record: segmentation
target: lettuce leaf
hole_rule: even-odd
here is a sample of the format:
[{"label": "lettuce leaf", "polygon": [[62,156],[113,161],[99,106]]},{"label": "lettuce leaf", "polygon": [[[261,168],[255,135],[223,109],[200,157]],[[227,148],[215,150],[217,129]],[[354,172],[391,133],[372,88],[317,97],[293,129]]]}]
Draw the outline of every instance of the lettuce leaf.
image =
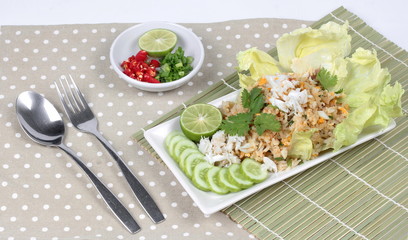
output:
[{"label": "lettuce leaf", "polygon": [[[250,48],[250,49],[240,52],[237,55],[239,78],[241,88],[247,88],[255,85],[259,79],[268,75],[273,75],[281,72],[279,64],[274,58],[267,53],[256,48]],[[248,72],[249,70],[249,75],[241,72]]]},{"label": "lettuce leaf", "polygon": [[342,101],[349,105],[350,109],[348,117],[334,129],[334,134],[336,139],[333,145],[334,150],[338,150],[343,146],[352,144],[357,140],[358,136],[364,128],[375,125],[379,125],[383,127],[387,127],[392,117],[402,116],[401,102],[401,98],[404,91],[399,83],[395,83],[394,86],[389,85],[391,77],[387,69],[381,68],[375,49],[372,51],[358,48],[351,58],[346,59],[348,62],[349,76],[342,81],[343,92],[347,95]]},{"label": "lettuce leaf", "polygon": [[277,42],[277,47],[279,62],[284,71],[291,72],[300,73],[300,74],[318,69],[323,67],[339,78],[345,78],[347,75],[347,63],[344,58],[349,55],[351,48],[351,37],[348,33],[348,22],[342,25],[332,22],[328,22],[317,29],[307,28],[299,29],[287,34],[284,34]]},{"label": "lettuce leaf", "polygon": [[313,133],[317,130],[313,129],[308,131],[302,132],[295,131],[292,135],[292,137],[290,145],[291,147],[288,153],[288,156],[296,158],[299,158],[303,160],[308,160],[311,158],[313,149],[313,144],[311,138],[313,134]]}]

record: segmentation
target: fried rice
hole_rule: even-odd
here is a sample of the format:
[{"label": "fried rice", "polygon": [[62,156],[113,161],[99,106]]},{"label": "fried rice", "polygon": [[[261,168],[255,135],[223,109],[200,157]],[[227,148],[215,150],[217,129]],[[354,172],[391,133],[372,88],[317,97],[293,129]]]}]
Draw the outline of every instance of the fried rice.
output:
[{"label": "fried rice", "polygon": [[[265,105],[261,112],[275,115],[281,126],[281,130],[277,132],[266,130],[262,135],[258,135],[254,125],[245,136],[229,136],[222,131],[217,132],[211,139],[202,139],[199,144],[199,148],[206,156],[207,160],[216,165],[225,166],[242,160],[246,158],[252,158],[264,164],[271,171],[283,171],[296,166],[309,159],[302,159],[298,156],[291,156],[292,139],[294,133],[312,131],[312,139],[313,149],[310,159],[315,158],[322,152],[332,147],[335,137],[333,133],[334,128],[348,116],[348,106],[340,101],[345,94],[325,90],[316,79],[316,72],[299,75],[291,73],[268,76],[259,80],[257,85],[252,87],[261,88],[264,95]],[[249,111],[241,105],[242,103],[239,97],[236,101],[229,101],[223,102],[220,108],[224,118]]]}]

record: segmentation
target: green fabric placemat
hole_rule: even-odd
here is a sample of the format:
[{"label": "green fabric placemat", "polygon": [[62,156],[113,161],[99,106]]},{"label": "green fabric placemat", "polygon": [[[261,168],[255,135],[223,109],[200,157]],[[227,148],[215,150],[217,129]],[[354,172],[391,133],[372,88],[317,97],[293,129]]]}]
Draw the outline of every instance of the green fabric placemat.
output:
[{"label": "green fabric placemat", "polygon": [[[229,217],[241,225],[260,239],[402,239],[407,239],[408,235],[408,130],[407,106],[408,94],[404,94],[402,101],[404,116],[396,119],[397,127],[391,131],[366,143],[360,145],[317,166],[265,189],[223,210]],[[316,28],[329,21],[340,23],[349,22],[352,39],[352,52],[359,47],[376,50],[383,67],[388,68],[392,76],[392,82],[399,81],[407,93],[408,77],[408,53],[387,39],[370,27],[361,19],[344,8],[340,7],[312,25],[311,28]],[[187,105],[200,102],[208,102],[233,91],[238,88],[238,75],[234,73],[210,87],[205,91],[184,103]],[[181,105],[176,108],[133,135],[135,139],[153,155],[159,158],[143,136],[143,131],[177,116],[185,105]],[[276,48],[269,52],[272,56],[277,57]]]}]

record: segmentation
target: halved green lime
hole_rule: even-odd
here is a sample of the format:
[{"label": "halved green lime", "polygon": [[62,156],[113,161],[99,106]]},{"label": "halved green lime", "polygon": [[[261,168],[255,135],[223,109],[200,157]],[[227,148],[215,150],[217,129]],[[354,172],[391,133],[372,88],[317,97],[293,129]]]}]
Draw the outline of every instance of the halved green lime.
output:
[{"label": "halved green lime", "polygon": [[267,177],[268,175],[267,170],[262,168],[260,163],[253,159],[247,158],[243,160],[241,164],[241,167],[243,174],[244,175],[252,181],[256,183],[258,183],[264,181]]},{"label": "halved green lime", "polygon": [[222,115],[219,109],[212,105],[208,104],[195,104],[186,108],[182,113],[180,117],[180,125],[182,130],[186,137],[194,141],[199,141],[203,137],[208,137],[214,134],[219,128],[221,124],[222,120]]},{"label": "halved green lime", "polygon": [[146,51],[150,56],[155,57],[163,57],[167,54],[171,52],[174,48],[177,42],[177,35],[173,32],[169,30],[165,29],[152,29],[143,34],[139,39],[138,43],[141,50]]}]

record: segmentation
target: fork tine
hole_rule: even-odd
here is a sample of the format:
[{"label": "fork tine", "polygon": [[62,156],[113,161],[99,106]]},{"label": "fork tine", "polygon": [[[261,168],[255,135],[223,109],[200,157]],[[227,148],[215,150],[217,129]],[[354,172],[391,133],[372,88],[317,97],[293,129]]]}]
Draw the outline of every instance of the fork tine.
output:
[{"label": "fork tine", "polygon": [[54,84],[56,88],[60,99],[63,106],[67,113],[68,114],[74,113],[74,110],[71,105],[68,98],[68,100],[67,100],[65,87],[64,86],[60,77],[59,81],[61,86],[62,92],[60,89],[57,82],[55,81],[54,80]]},{"label": "fork tine", "polygon": [[[65,90],[65,87],[64,90],[65,92],[70,104],[74,110],[75,112],[75,106],[78,111],[79,111],[83,108],[83,104],[81,102],[81,107],[78,103],[79,100],[78,99],[75,95],[72,89],[72,84],[69,83],[68,79],[64,74],[63,77],[67,86],[68,90]],[[71,81],[73,81],[72,77],[71,76]]]},{"label": "fork tine", "polygon": [[83,96],[82,92],[80,90],[77,86],[71,75],[69,74],[70,79],[73,86],[74,91],[75,89],[76,95],[76,100],[79,96],[79,99],[81,103],[83,108],[90,108],[89,105]]}]

